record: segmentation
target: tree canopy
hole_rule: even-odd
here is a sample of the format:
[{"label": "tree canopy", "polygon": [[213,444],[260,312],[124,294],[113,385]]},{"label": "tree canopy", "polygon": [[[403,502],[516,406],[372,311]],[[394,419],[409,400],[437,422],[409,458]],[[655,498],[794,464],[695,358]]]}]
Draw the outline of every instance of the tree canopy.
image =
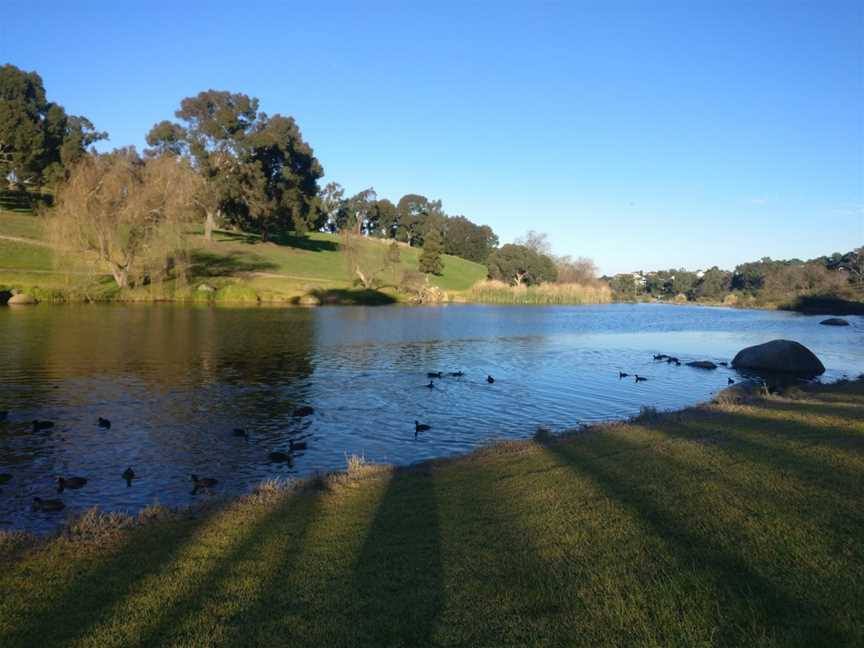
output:
[{"label": "tree canopy", "polygon": [[86,117],[67,114],[61,105],[48,101],[42,78],[35,72],[25,72],[10,64],[0,66],[0,176],[13,184],[38,186],[46,183],[55,184],[65,179],[74,165],[92,144],[107,137],[107,133],[96,131],[93,124]]},{"label": "tree canopy", "polygon": [[553,260],[549,257],[523,245],[515,244],[506,244],[489,255],[487,263],[489,275],[492,279],[503,281],[517,285],[533,285],[557,280],[557,271]]}]

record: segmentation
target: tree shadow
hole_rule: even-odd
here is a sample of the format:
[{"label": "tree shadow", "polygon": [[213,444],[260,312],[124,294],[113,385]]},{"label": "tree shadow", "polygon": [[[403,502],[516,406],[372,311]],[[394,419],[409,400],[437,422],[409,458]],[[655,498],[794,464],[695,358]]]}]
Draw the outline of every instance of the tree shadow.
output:
[{"label": "tree shadow", "polygon": [[217,254],[202,250],[197,250],[191,253],[191,261],[190,276],[194,278],[201,278],[230,276],[252,272],[261,272],[278,269],[277,265],[256,255],[243,252],[234,251],[223,254]]},{"label": "tree shadow", "polygon": [[[591,441],[570,440],[549,444],[546,448],[555,460],[565,465],[578,476],[587,477],[608,497],[634,515],[646,532],[661,541],[679,570],[692,572],[699,580],[710,584],[712,597],[728,622],[718,618],[717,634],[711,641],[724,645],[741,645],[755,632],[764,636],[803,645],[839,645],[852,640],[836,622],[841,611],[828,611],[815,592],[812,596],[791,593],[778,578],[757,569],[758,563],[745,557],[746,543],[739,546],[691,511],[686,502],[692,495],[686,487],[701,477],[670,460],[664,452],[645,445],[628,438],[609,434],[603,443],[603,454],[596,453]],[[634,461],[623,457],[627,452],[639,452],[638,469],[634,469]],[[696,503],[697,507],[707,506],[709,501]],[[742,529],[730,529],[730,533],[743,533]],[[655,478],[664,475],[663,482]]]},{"label": "tree shadow", "polygon": [[[316,289],[308,292],[307,296],[315,299],[319,305],[359,305],[376,306],[393,304],[397,302],[396,298],[389,294],[375,289],[357,288],[355,289]],[[294,305],[303,304],[303,297],[294,297],[291,301]]]},{"label": "tree shadow", "polygon": [[435,644],[435,630],[443,605],[443,575],[438,511],[432,475],[416,468],[396,469],[377,510],[354,569],[353,587],[356,597],[358,627],[354,628],[358,645],[381,646],[427,646]]},{"label": "tree shadow", "polygon": [[[291,233],[282,233],[268,239],[267,241],[282,246],[294,248],[312,252],[335,251],[339,249],[339,245],[336,241],[314,239],[310,237]],[[261,235],[252,233],[223,230],[217,230],[219,237],[227,241],[253,245],[265,242]]]},{"label": "tree shadow", "polygon": [[844,315],[864,315],[864,295],[858,300],[849,299],[829,294],[824,295],[815,295],[799,296],[790,304],[783,309],[809,314]]}]

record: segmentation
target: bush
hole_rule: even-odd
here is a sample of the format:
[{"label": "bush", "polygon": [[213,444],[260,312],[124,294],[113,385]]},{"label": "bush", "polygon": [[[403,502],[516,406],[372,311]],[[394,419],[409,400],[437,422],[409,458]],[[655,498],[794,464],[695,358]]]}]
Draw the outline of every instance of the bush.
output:
[{"label": "bush", "polygon": [[501,281],[485,280],[475,284],[468,293],[470,300],[481,303],[518,304],[587,304],[610,303],[612,299],[612,292],[607,285],[586,286],[579,284],[552,284],[548,283],[537,286],[513,286]]}]

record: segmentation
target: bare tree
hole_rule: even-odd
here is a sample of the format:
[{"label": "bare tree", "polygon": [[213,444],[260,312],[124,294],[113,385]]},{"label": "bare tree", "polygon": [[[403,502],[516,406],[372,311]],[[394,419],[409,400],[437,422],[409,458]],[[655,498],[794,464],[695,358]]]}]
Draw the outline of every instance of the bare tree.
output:
[{"label": "bare tree", "polygon": [[122,150],[106,155],[88,155],[75,167],[68,181],[61,187],[52,224],[53,235],[68,259],[79,261],[83,259],[94,267],[107,266],[119,288],[126,288],[132,284],[132,279],[152,262],[164,264],[166,249],[183,236],[178,236],[180,225],[189,221],[195,212],[194,199],[200,180],[185,161],[175,156],[163,156],[143,162],[132,150]]},{"label": "bare tree", "polygon": [[568,255],[553,258],[558,271],[557,283],[575,283],[585,285],[591,285],[596,281],[597,271],[596,265],[592,259],[581,257],[574,259]]},{"label": "bare tree", "polygon": [[548,239],[548,234],[534,230],[529,230],[525,235],[516,239],[514,244],[523,246],[528,248],[539,254],[552,257],[552,246]]}]

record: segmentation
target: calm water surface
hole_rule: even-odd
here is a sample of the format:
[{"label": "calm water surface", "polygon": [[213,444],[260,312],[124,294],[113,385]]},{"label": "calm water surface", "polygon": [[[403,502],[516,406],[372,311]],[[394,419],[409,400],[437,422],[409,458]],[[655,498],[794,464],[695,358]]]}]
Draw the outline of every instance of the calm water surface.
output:
[{"label": "calm water surface", "polygon": [[[823,381],[864,372],[864,317],[850,317],[851,328],[820,327],[820,318],[777,312],[652,305],[616,305],[592,307],[505,307],[479,306],[288,309],[233,309],[166,306],[41,306],[34,308],[0,308],[0,410],[10,410],[7,422],[0,422],[0,472],[14,476],[0,491],[0,528],[51,529],[67,515],[31,512],[31,497],[58,497],[53,483],[57,475],[84,476],[90,481],[83,489],[59,494],[72,513],[92,506],[132,512],[154,501],[180,506],[210,495],[191,492],[190,473],[219,478],[216,494],[246,493],[264,478],[308,475],[312,471],[344,468],[346,454],[362,454],[370,461],[404,463],[465,452],[492,439],[529,437],[539,424],[558,432],[582,423],[630,416],[646,405],[668,410],[706,400],[737,374],[731,370],[707,371],[653,362],[652,353],[671,353],[683,360],[728,360],[742,347],[776,338],[796,339],[814,350],[828,369]],[[290,465],[269,462],[269,451],[287,450],[289,439],[304,440],[308,446]],[[465,371],[462,378],[445,377],[430,391],[426,371]],[[313,405],[316,414],[303,420],[291,417],[295,406]],[[56,421],[55,428],[34,433],[30,422],[36,418]],[[131,464],[139,477],[128,488],[119,475]],[[618,378],[618,370],[648,376],[644,384]],[[415,418],[433,427],[415,438]],[[109,431],[95,425],[100,415],[113,421]],[[246,428],[249,439],[232,437],[234,427]]]}]

